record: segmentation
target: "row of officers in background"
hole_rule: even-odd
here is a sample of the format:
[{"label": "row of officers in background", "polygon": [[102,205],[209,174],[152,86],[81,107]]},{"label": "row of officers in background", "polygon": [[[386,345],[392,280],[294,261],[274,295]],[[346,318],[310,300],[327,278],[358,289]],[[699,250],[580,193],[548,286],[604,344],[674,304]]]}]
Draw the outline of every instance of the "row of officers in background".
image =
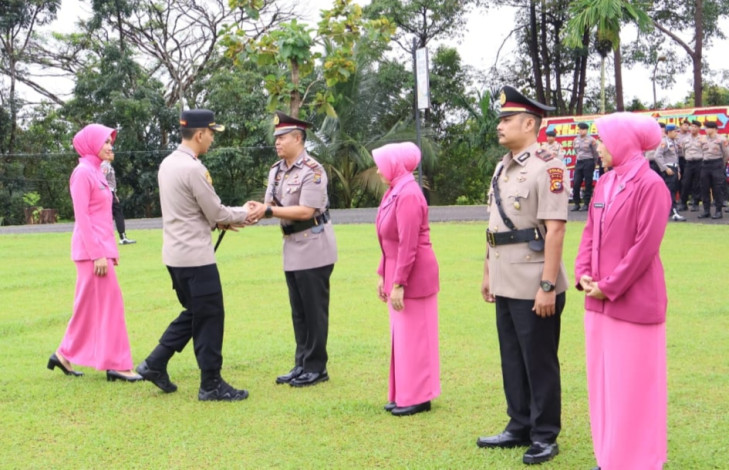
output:
[{"label": "row of officers in background", "polygon": [[[686,221],[680,212],[688,210],[698,212],[700,203],[702,211],[698,218],[722,219],[722,209],[728,213],[729,188],[725,171],[729,153],[729,141],[717,132],[718,125],[714,120],[705,122],[684,120],[679,127],[673,124],[659,123],[663,131],[663,137],[660,145],[655,149],[645,153],[652,169],[662,177],[673,196],[670,217],[672,221]],[[595,168],[601,176],[603,172],[597,152],[597,140],[588,134],[589,124],[582,122],[578,124],[579,134],[574,140],[575,163],[572,195],[573,211],[587,210],[591,198]],[[555,130],[547,130],[547,141],[541,145],[559,159],[563,159],[565,154],[562,144],[555,139],[556,135]],[[715,208],[714,215],[711,214],[712,201]],[[705,134],[701,134],[702,126],[705,127]],[[584,181],[584,190],[580,190]]]}]

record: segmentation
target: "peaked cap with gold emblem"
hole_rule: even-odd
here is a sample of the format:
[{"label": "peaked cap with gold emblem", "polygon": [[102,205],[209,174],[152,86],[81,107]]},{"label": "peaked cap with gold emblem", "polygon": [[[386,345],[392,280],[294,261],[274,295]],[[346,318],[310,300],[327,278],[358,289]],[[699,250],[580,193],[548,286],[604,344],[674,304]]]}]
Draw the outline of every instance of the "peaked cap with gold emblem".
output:
[{"label": "peaked cap with gold emblem", "polygon": [[500,96],[500,101],[501,105],[499,119],[516,114],[523,113],[527,113],[535,115],[539,117],[544,117],[547,112],[556,110],[556,108],[548,106],[526,97],[514,88],[510,86],[504,86],[501,91]]},{"label": "peaked cap with gold emblem", "polygon": [[314,127],[312,123],[297,119],[278,111],[277,110],[274,119],[274,136],[282,135],[290,132],[294,130],[300,130],[305,132],[308,128]]},{"label": "peaked cap with gold emblem", "polygon": [[225,126],[216,123],[213,112],[206,109],[193,109],[189,110],[182,111],[179,121],[181,128],[190,128],[194,129],[199,128],[208,128],[219,132],[224,131]]}]

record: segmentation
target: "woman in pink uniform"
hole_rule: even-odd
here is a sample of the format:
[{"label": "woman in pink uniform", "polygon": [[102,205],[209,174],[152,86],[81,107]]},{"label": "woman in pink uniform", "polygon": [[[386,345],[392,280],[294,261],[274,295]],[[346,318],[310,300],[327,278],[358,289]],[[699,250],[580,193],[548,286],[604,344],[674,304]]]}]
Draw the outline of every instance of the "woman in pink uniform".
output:
[{"label": "woman in pink uniform", "polygon": [[601,142],[597,148],[604,166],[613,168],[601,177],[595,189],[575,264],[577,288],[585,291],[585,322],[587,373],[590,417],[594,452],[600,470],[660,470],[667,458],[667,395],[665,322],[667,302],[664,274],[659,252],[671,205],[671,198],[662,179],[651,170],[642,152],[658,147],[661,140],[660,126],[651,117],[628,113],[616,113],[597,119],[596,124]]},{"label": "woman in pink uniform", "polygon": [[72,364],[93,367],[99,370],[106,370],[107,380],[139,381],[142,377],[133,372],[133,365],[125,321],[123,299],[114,268],[118,261],[118,250],[115,242],[113,222],[111,215],[112,195],[105,177],[100,168],[103,160],[109,161],[113,158],[112,145],[116,135],[116,130],[97,124],[89,124],[74,136],[73,145],[80,156],[79,163],[70,177],[70,189],[74,211],[75,221],[71,245],[71,256],[77,267],[77,278],[73,313],[60,346],[49,358],[48,369],[60,368],[66,375],[80,376],[84,374],[73,369]]},{"label": "woman in pink uniform", "polygon": [[430,401],[440,395],[438,339],[438,315],[437,294],[439,290],[438,266],[429,237],[428,207],[420,187],[415,180],[412,173],[420,161],[420,151],[414,143],[388,144],[372,152],[380,177],[388,186],[377,212],[376,227],[382,255],[377,272],[379,276],[378,295],[381,300],[388,303],[391,335],[391,357],[388,402],[384,409],[396,416],[404,416],[431,410]]}]

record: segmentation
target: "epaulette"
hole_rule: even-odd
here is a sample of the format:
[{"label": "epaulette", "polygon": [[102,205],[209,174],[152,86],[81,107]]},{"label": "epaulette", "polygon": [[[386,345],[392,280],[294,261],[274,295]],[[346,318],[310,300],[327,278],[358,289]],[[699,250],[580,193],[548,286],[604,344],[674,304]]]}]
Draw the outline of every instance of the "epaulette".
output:
[{"label": "epaulette", "polygon": [[317,170],[320,166],[320,164],[314,160],[307,157],[305,157],[303,162],[304,164],[313,170]]},{"label": "epaulette", "polygon": [[272,169],[281,163],[282,160],[280,160],[276,161],[276,162],[272,164],[270,168]]},{"label": "epaulette", "polygon": [[540,149],[535,152],[535,156],[542,160],[543,161],[547,162],[553,159],[554,158],[553,154],[549,151],[545,149]]}]

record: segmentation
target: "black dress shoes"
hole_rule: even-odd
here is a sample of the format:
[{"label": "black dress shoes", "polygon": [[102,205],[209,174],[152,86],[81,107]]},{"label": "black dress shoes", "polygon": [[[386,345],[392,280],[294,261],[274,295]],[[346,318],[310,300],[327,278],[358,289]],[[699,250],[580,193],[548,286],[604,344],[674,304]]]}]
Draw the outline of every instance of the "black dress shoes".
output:
[{"label": "black dress shoes", "polygon": [[326,370],[319,372],[304,372],[295,378],[290,381],[289,384],[294,387],[301,387],[314,385],[321,382],[328,381],[329,377],[327,371]]},{"label": "black dress shoes", "polygon": [[300,376],[304,371],[303,367],[300,366],[296,366],[287,374],[276,377],[276,383],[279,384],[290,383],[294,379]]},{"label": "black dress shoes", "polygon": [[177,386],[171,382],[168,374],[166,370],[155,370],[150,368],[145,360],[136,367],[136,372],[145,380],[149,381],[166,393],[171,393],[177,391]]},{"label": "black dress shoes", "polygon": [[498,435],[485,437],[479,437],[477,440],[477,446],[483,448],[509,448],[527,446],[531,443],[529,439],[513,433],[509,431],[505,431]]},{"label": "black dress shoes", "polygon": [[132,376],[125,375],[115,370],[107,370],[106,373],[107,381],[112,382],[118,380],[129,382],[135,382],[143,380],[143,376],[136,374],[130,375]]},{"label": "black dress shoes", "polygon": [[580,205],[575,205],[569,210],[574,211],[580,211]]},{"label": "black dress shoes", "polygon": [[405,407],[401,407],[395,406],[391,411],[392,415],[397,416],[406,416],[415,414],[431,410],[431,404],[430,400],[420,404]]},{"label": "black dress shoes", "polygon": [[709,212],[704,212],[698,215],[698,217],[699,219],[708,218],[711,216]]},{"label": "black dress shoes", "polygon": [[199,401],[238,401],[245,400],[249,395],[248,390],[240,390],[236,389],[221,379],[218,379],[215,387],[209,390],[200,389],[198,396]]},{"label": "black dress shoes", "polygon": [[551,443],[533,442],[529,448],[525,453],[523,457],[523,464],[539,464],[551,460],[559,453],[559,449],[557,443]]},{"label": "black dress shoes", "polygon": [[47,367],[50,370],[54,370],[55,366],[59,368],[63,371],[65,375],[71,375],[77,377],[84,376],[83,372],[77,371],[70,369],[66,368],[61,361],[60,361],[55,353],[50,356]]},{"label": "black dress shoes", "polygon": [[397,406],[395,402],[390,402],[385,405],[384,406],[384,410],[387,412],[393,412],[391,411],[397,407]]},{"label": "black dress shoes", "polygon": [[723,214],[722,214],[721,210],[717,210],[717,212],[710,218],[715,219],[719,219],[723,218]]}]

